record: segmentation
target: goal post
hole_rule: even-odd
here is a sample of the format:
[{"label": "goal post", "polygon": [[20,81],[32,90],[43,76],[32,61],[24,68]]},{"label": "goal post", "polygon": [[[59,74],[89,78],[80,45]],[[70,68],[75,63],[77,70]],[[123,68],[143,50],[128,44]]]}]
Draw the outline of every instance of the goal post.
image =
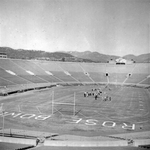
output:
[{"label": "goal post", "polygon": [[55,101],[54,92],[55,91],[52,91],[52,95],[51,106],[51,113],[52,115],[58,112],[59,113],[63,115],[68,114],[74,116],[76,115],[76,93],[74,92],[73,96],[70,98],[72,98],[72,102],[59,102]]}]

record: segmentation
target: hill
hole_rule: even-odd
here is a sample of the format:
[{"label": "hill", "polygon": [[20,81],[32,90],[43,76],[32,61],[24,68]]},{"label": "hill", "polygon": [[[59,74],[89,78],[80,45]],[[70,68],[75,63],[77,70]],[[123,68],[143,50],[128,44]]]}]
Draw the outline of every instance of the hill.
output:
[{"label": "hill", "polygon": [[0,52],[3,52],[7,54],[8,58],[23,59],[34,59],[45,58],[49,59],[47,58],[61,59],[63,57],[73,57],[73,56],[67,53],[61,53],[53,52],[55,53],[50,53],[43,51],[30,50],[18,49],[14,49],[7,47],[0,47]]},{"label": "hill", "polygon": [[110,60],[112,59],[116,60],[115,59],[119,57],[120,56],[108,55],[102,54],[97,52],[93,52],[87,51],[83,52],[71,51],[68,53],[71,54],[71,55],[85,59],[86,58],[87,59],[91,59],[92,61],[105,63]]},{"label": "hill", "polygon": [[[105,62],[105,63],[110,60],[115,60],[121,56],[109,55],[107,55],[96,52],[92,52],[88,51],[82,52],[70,51],[69,53],[74,56],[82,58],[90,59],[97,62]],[[150,62],[150,53],[146,53],[148,54],[144,54],[137,56],[136,56],[132,54],[126,55],[122,57],[125,58],[125,59],[130,61],[131,60],[135,61],[137,63],[146,63]]]},{"label": "hill", "polygon": [[133,60],[138,63],[149,63],[150,61],[150,53],[146,53],[148,54],[142,54],[137,56],[133,55],[127,55],[122,58]]},{"label": "hill", "polygon": [[62,52],[52,52],[52,53],[39,50],[40,51],[34,50],[30,50],[18,49],[14,49],[7,47],[0,47],[0,52],[2,53],[6,53],[8,58],[19,59],[30,59],[28,60],[33,59],[41,60],[58,61],[75,61],[88,62],[92,62],[91,60],[79,58],[78,57],[74,57],[74,56],[68,53]]},{"label": "hill", "polygon": [[[40,51],[34,50],[14,49],[7,47],[0,47],[0,52],[3,52],[7,54],[8,58],[21,59],[33,59],[44,60],[57,61],[61,61],[78,62],[92,62],[105,63],[111,60],[115,60],[121,56],[110,55],[102,54],[98,52],[93,52],[89,51],[81,52],[74,51],[64,52],[47,52],[39,50]],[[146,53],[148,54],[144,54],[137,56],[130,54],[122,57],[128,60],[132,60],[136,62],[137,63],[146,63],[150,62],[150,53]]]}]

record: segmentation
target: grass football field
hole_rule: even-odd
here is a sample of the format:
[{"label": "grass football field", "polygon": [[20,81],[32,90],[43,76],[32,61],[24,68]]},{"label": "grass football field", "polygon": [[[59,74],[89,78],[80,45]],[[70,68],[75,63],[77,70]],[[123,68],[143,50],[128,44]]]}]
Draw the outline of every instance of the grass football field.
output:
[{"label": "grass football field", "polygon": [[[63,86],[53,87],[49,89],[27,92],[6,97],[0,99],[0,102],[3,103],[5,123],[4,125],[5,129],[16,129],[38,131],[53,133],[76,135],[87,136],[106,136],[114,134],[137,132],[146,131],[150,130],[150,116],[149,112],[150,102],[150,92],[146,89],[142,88],[128,87],[123,86],[111,85],[107,87],[102,85],[86,85],[84,86]],[[95,100],[94,96],[84,97],[84,92],[90,92],[94,89],[98,89],[99,87],[102,91],[104,93]],[[107,95],[111,97],[111,101],[104,101],[103,98]],[[1,113],[0,122],[1,128],[3,124],[3,118]]]}]

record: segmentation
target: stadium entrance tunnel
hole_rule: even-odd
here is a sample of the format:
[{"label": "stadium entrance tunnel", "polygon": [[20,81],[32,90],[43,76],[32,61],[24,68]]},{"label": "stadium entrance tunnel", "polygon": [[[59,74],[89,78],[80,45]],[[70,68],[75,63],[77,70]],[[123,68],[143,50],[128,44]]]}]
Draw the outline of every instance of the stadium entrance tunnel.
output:
[{"label": "stadium entrance tunnel", "polygon": [[110,75],[107,73],[104,75],[107,77]]}]

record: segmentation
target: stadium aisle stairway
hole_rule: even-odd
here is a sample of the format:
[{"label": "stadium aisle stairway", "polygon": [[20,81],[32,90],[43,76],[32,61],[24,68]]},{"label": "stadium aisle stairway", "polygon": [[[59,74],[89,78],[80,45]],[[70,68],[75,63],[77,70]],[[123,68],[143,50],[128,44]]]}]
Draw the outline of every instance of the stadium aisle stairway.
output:
[{"label": "stadium aisle stairway", "polygon": [[80,63],[80,67],[85,71],[83,72],[87,72],[91,78],[91,80],[92,78],[94,82],[96,82],[101,83],[99,82],[103,83],[107,83],[106,72],[106,64],[102,64],[90,63]]},{"label": "stadium aisle stairway", "polygon": [[126,82],[127,83],[133,83],[138,84],[138,83],[142,84],[142,83],[150,74],[150,64],[149,63],[145,64],[147,63],[143,64],[145,63],[141,64],[135,64],[135,66],[132,71],[131,74],[131,75]]},{"label": "stadium aisle stairway", "polygon": [[[21,81],[19,83],[14,82],[14,84],[21,84],[36,83],[41,83],[46,82],[42,80],[36,76],[30,75],[30,74],[26,72],[25,68],[20,67],[19,65],[20,64],[18,63],[23,61],[21,60],[17,60],[20,61],[17,63],[13,63],[13,60],[7,59],[0,59],[0,67],[3,68],[3,72],[6,72],[6,70],[10,71],[16,74],[16,75],[9,74],[7,71],[7,75],[8,73],[9,79],[6,75],[4,78],[5,79],[10,80],[10,82],[12,81],[13,83],[13,79],[14,77],[17,81]],[[0,75],[0,77],[4,77],[2,76]]]},{"label": "stadium aisle stairway", "polygon": [[[7,82],[7,86],[8,85],[23,84],[27,84],[28,82],[27,81],[23,79],[18,77],[19,76],[13,75],[9,73],[5,70],[1,68],[0,69],[0,77],[2,80],[2,82],[5,81]],[[2,84],[1,82],[1,86],[5,86],[6,84],[4,83]]]}]

